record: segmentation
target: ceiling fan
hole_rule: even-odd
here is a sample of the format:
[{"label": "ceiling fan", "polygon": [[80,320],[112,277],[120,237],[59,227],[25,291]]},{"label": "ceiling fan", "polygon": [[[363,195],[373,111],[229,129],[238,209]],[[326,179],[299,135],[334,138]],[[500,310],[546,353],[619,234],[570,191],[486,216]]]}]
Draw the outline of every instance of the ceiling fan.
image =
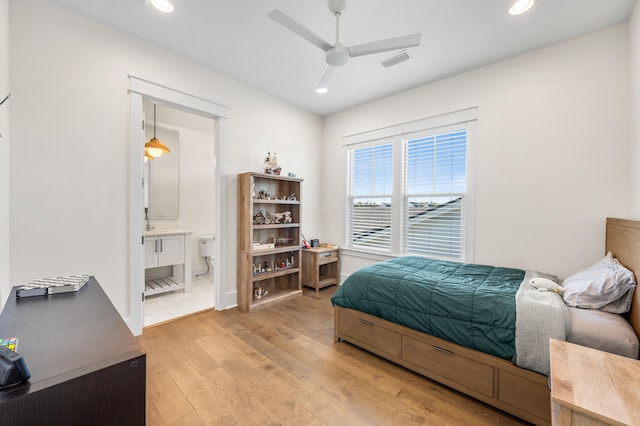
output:
[{"label": "ceiling fan", "polygon": [[278,9],[275,9],[268,14],[270,18],[287,28],[324,51],[327,63],[316,85],[316,91],[324,94],[327,90],[327,83],[333,67],[345,65],[350,58],[394,50],[398,50],[418,46],[421,40],[421,34],[418,33],[371,42],[347,47],[342,44],[339,37],[339,18],[346,5],[346,0],[330,0],[328,4],[329,9],[336,18],[336,42],[332,45]]}]

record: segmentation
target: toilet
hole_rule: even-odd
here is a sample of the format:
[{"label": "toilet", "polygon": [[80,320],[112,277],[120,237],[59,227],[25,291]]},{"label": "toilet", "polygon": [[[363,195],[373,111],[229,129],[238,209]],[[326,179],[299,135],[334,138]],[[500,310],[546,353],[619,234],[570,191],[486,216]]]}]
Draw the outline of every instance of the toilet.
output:
[{"label": "toilet", "polygon": [[199,238],[199,247],[200,255],[205,258],[214,256],[214,247],[215,235],[204,235]]},{"label": "toilet", "polygon": [[209,275],[210,280],[213,281],[213,275],[212,271],[214,255],[214,251],[215,235],[204,235],[199,237],[199,249],[200,255],[204,258],[207,265],[207,273],[200,275],[196,275],[201,276]]}]

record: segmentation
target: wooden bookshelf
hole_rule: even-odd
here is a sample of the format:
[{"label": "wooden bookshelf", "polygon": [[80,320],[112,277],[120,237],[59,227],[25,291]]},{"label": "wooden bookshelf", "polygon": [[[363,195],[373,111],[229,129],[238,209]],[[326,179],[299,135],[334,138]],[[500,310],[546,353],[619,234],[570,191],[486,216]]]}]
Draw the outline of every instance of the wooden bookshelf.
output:
[{"label": "wooden bookshelf", "polygon": [[[301,183],[303,179],[250,172],[238,174],[238,306],[243,310],[248,311],[290,297],[302,295],[301,282]],[[268,244],[273,244],[274,248],[264,248]],[[257,248],[254,244],[263,244],[262,248]],[[256,217],[260,212],[262,217]]]}]

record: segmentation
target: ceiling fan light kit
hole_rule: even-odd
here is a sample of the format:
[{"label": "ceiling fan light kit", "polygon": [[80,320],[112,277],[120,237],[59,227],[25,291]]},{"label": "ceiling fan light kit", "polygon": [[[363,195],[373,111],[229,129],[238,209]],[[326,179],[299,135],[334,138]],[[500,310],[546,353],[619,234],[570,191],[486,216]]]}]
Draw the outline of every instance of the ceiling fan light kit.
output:
[{"label": "ceiling fan light kit", "polygon": [[[419,33],[366,43],[349,47],[342,44],[339,36],[340,24],[339,19],[346,6],[346,0],[330,0],[328,4],[329,9],[336,18],[336,42],[332,45],[278,9],[275,9],[267,15],[275,21],[321,49],[325,52],[325,60],[327,64],[316,85],[316,91],[319,93],[326,93],[329,72],[331,68],[347,64],[350,58],[396,50],[401,50],[420,45],[422,35]],[[325,92],[320,92],[319,89],[325,89]]]},{"label": "ceiling fan light kit", "polygon": [[165,13],[169,13],[173,12],[174,8],[174,7],[170,0],[150,0],[151,4],[157,9]]},{"label": "ceiling fan light kit", "polygon": [[335,46],[326,51],[326,61],[328,65],[335,66],[340,66],[344,65],[348,62],[350,57],[350,53],[348,49],[343,45],[338,42]]},{"label": "ceiling fan light kit", "polygon": [[532,8],[534,4],[534,0],[514,0],[511,5],[509,9],[509,14],[514,15],[518,15],[522,14],[526,12]]}]

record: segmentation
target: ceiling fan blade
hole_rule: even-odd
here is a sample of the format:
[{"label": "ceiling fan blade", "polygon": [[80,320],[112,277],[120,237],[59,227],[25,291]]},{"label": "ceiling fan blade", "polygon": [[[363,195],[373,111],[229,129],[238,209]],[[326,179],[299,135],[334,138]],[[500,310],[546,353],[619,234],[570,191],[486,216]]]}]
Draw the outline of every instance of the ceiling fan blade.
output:
[{"label": "ceiling fan blade", "polygon": [[397,37],[373,42],[366,43],[354,46],[348,47],[351,57],[354,57],[394,50],[398,50],[406,48],[418,46],[421,41],[421,33],[416,33],[410,35]]},{"label": "ceiling fan blade", "polygon": [[315,88],[316,92],[321,93],[325,93],[328,89],[328,81],[333,71],[333,67],[327,64],[323,70],[316,84]]},{"label": "ceiling fan blade", "polygon": [[308,41],[325,51],[333,46],[311,31],[278,9],[274,9],[267,15],[272,19]]}]

